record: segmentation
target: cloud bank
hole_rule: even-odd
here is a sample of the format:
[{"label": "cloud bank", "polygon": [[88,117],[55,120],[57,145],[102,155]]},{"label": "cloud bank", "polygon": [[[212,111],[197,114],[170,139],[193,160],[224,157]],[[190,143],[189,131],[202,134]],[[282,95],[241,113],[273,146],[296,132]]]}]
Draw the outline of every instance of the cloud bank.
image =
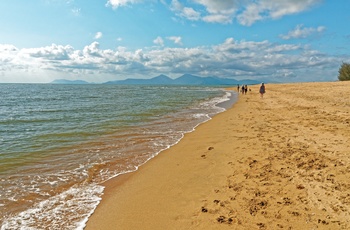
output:
[{"label": "cloud bank", "polygon": [[[0,82],[49,82],[60,76],[69,79],[82,79],[94,82],[101,82],[110,80],[123,79],[131,77],[140,78],[148,78],[163,74],[175,77],[188,73],[203,76],[214,76],[241,79],[263,79],[276,80],[284,82],[321,80],[336,80],[339,63],[343,62],[345,58],[327,55],[302,45],[278,44],[267,41],[238,41],[233,38],[228,38],[220,44],[208,47],[178,48],[169,48],[164,46],[164,40],[160,36],[153,41],[160,46],[130,51],[123,47],[119,47],[114,50],[110,49],[101,49],[97,41],[85,46],[82,50],[78,50],[69,45],[65,46],[53,44],[45,47],[26,49],[20,49],[12,45],[0,44]],[[175,42],[182,42],[179,37],[168,37]]]}]

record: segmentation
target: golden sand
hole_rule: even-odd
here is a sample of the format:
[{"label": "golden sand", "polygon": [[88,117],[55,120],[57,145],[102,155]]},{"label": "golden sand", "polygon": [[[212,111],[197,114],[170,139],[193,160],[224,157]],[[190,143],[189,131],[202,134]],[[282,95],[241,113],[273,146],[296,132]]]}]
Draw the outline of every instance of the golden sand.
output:
[{"label": "golden sand", "polygon": [[194,132],[187,134],[178,144],[167,150],[141,167],[138,171],[115,179],[108,182],[103,200],[89,220],[86,229],[159,230],[170,229],[350,229],[350,82],[332,82],[328,83],[307,83],[266,85],[266,94],[262,100],[258,92],[259,86],[252,86],[247,95],[240,95],[239,101],[229,110],[216,116],[210,121],[199,126]]}]

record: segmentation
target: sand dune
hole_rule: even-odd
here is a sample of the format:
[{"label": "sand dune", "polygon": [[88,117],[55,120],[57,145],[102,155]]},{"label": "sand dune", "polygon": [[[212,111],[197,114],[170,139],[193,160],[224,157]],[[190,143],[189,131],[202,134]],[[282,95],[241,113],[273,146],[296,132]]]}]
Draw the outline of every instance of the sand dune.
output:
[{"label": "sand dune", "polygon": [[262,100],[258,93],[258,86],[252,86],[247,95],[240,95],[239,101],[229,110],[216,116],[210,121],[199,126],[195,132],[187,134],[178,144],[147,163],[136,172],[108,182],[105,195],[100,205],[90,219],[86,229],[279,229],[350,229],[350,82],[333,82],[329,83],[307,83],[266,85],[266,94]]}]

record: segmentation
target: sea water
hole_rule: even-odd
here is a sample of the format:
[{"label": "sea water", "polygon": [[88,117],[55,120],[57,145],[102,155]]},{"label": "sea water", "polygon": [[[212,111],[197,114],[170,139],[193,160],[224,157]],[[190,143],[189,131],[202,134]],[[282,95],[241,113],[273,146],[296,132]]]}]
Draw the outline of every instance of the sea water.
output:
[{"label": "sea water", "polygon": [[164,150],[177,143],[187,132],[191,132],[199,124],[208,120],[214,115],[225,110],[217,104],[225,102],[228,107],[234,102],[235,94],[216,87],[162,86],[129,86],[96,84],[86,85],[24,84],[0,84],[0,225],[2,230],[7,229],[82,229],[100,201],[104,188],[101,183],[118,175],[134,171],[140,166]]}]

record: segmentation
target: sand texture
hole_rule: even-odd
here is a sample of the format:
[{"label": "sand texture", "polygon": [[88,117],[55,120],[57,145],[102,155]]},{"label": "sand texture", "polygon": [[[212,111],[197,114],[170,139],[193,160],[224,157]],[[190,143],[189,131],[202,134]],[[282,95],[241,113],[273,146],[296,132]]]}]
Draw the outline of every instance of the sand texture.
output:
[{"label": "sand texture", "polygon": [[262,100],[259,95],[259,86],[252,86],[246,95],[240,95],[239,101],[229,110],[216,116],[212,120],[197,127],[196,131],[188,134],[179,143],[142,166],[137,172],[109,181],[102,202],[91,217],[86,229],[120,229],[124,230],[145,229],[159,230],[168,229],[350,229],[350,82],[333,82],[331,83],[306,83],[266,85],[266,94]]}]

